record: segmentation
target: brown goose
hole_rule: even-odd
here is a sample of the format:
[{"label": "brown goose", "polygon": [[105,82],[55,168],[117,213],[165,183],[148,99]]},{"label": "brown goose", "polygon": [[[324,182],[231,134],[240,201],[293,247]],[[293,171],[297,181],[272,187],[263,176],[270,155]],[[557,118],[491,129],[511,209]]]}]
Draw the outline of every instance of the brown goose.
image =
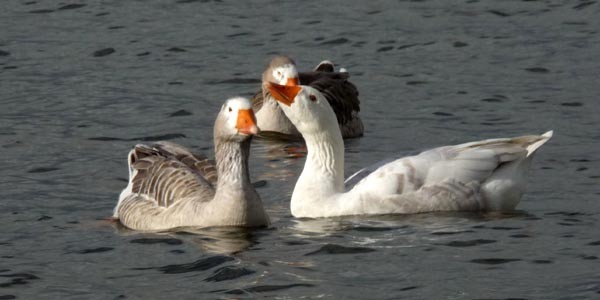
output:
[{"label": "brown goose", "polygon": [[288,86],[307,85],[317,89],[323,94],[335,113],[343,138],[361,137],[364,131],[363,124],[358,114],[360,110],[360,103],[358,97],[358,91],[355,85],[348,81],[349,73],[343,69],[338,72],[334,72],[334,65],[329,61],[322,61],[313,71],[298,73],[295,62],[291,58],[283,56],[277,56],[272,59],[262,76],[262,91],[256,94],[252,100],[256,114],[258,125],[263,132],[276,132],[296,137],[302,136],[285,115],[271,94],[268,87],[270,82]]},{"label": "brown goose", "polygon": [[138,144],[130,152],[128,158],[130,175],[128,185],[120,195],[118,203],[114,210],[114,217],[119,219],[122,224],[134,230],[158,231],[181,227],[243,226],[248,227],[269,225],[269,220],[259,196],[250,182],[248,165],[251,137],[258,133],[254,114],[249,100],[245,98],[231,98],[224,103],[216,119],[214,127],[214,141],[216,164],[205,156],[194,154],[182,146],[167,142],[160,142],[151,146]]}]

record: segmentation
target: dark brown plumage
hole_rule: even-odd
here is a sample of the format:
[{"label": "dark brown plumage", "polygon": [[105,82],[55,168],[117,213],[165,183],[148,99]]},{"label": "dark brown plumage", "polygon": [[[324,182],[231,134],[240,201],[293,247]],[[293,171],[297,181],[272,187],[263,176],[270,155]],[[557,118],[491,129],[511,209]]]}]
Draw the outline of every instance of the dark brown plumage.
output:
[{"label": "dark brown plumage", "polygon": [[[343,138],[363,136],[363,125],[358,115],[360,108],[359,92],[356,86],[348,80],[349,76],[349,72],[335,72],[333,64],[327,61],[321,63],[312,71],[298,73],[299,81],[301,85],[307,85],[317,89],[323,94],[335,113]],[[262,108],[265,97],[270,96],[270,92],[264,86],[265,80],[269,80],[269,71],[279,66],[286,64],[295,64],[293,60],[284,56],[279,56],[272,59],[267,69],[263,75],[263,86],[262,90],[256,93],[252,99],[253,107],[257,111]]]}]

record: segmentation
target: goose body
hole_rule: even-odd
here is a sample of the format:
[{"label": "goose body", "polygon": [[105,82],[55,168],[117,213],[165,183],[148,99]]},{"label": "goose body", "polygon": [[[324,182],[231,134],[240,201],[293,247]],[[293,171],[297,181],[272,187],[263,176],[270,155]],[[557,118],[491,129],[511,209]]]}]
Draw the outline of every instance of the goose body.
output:
[{"label": "goose body", "polygon": [[348,81],[349,74],[345,69],[335,73],[333,62],[323,61],[311,71],[298,73],[295,62],[290,58],[283,56],[278,56],[273,58],[262,76],[262,89],[252,99],[257,119],[258,125],[263,132],[275,132],[295,137],[302,136],[281,109],[270,93],[267,85],[271,82],[283,85],[294,86],[300,84],[312,86],[320,91],[331,105],[336,116],[343,138],[359,137],[363,135],[364,127],[359,115],[360,107],[360,102],[358,98],[358,91],[355,85]]},{"label": "goose body", "polygon": [[344,154],[343,141],[332,110],[319,91],[308,86],[294,87],[271,84],[270,89],[286,114],[302,135],[306,143],[308,152],[304,168],[295,186],[291,201],[291,212],[294,217],[325,217],[370,214],[405,214],[442,211],[511,210],[515,208],[525,190],[527,174],[531,161],[537,149],[552,137],[551,131],[544,134],[509,138],[491,139],[431,149],[417,155],[395,159],[372,168],[366,168],[351,176],[344,183]]},{"label": "goose body", "polygon": [[248,164],[251,136],[258,132],[250,100],[242,98],[231,98],[223,105],[215,122],[214,136],[216,163],[203,155],[195,154],[182,146],[167,142],[160,142],[151,146],[138,144],[129,152],[128,160],[130,173],[128,186],[121,192],[113,217],[118,218],[123,225],[132,229],[154,231],[183,227],[244,226],[251,227],[268,225],[269,221],[259,196],[250,182]]}]

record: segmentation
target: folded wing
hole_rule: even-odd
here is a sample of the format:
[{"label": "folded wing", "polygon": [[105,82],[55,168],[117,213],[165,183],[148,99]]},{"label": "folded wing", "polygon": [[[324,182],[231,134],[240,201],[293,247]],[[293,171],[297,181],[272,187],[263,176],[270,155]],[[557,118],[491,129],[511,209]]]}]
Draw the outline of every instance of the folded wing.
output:
[{"label": "folded wing", "polygon": [[450,180],[458,184],[468,185],[479,190],[485,201],[483,205],[494,208],[502,208],[516,204],[525,188],[525,175],[529,167],[529,163],[535,151],[552,136],[552,131],[542,135],[535,135],[512,138],[492,139],[450,146],[435,148],[416,155],[402,158],[385,163],[371,173],[367,173],[374,168],[366,168],[351,176],[347,181],[347,185],[355,182],[357,178],[364,177],[354,186],[353,190],[382,195],[400,194],[414,192],[426,187],[432,188]]},{"label": "folded wing", "polygon": [[188,150],[176,144],[165,142],[161,142],[151,146],[139,144],[132,149],[129,155],[130,178],[127,188],[121,193],[118,204],[115,210],[114,216],[119,217],[123,214],[136,214],[155,215],[160,213],[179,202],[194,199],[193,201],[207,202],[213,199],[215,192],[215,185],[218,179],[214,163],[203,155],[193,154]]}]

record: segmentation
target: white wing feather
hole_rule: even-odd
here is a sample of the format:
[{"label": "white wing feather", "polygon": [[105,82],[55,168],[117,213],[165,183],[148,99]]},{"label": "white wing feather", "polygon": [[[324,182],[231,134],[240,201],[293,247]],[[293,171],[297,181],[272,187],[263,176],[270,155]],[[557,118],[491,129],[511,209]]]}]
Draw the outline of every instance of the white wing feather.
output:
[{"label": "white wing feather", "polygon": [[[449,180],[453,182],[453,186],[468,186],[477,191],[482,186],[481,194],[484,198],[481,204],[489,209],[505,209],[516,206],[525,187],[525,176],[533,153],[552,136],[552,131],[543,135],[485,140],[457,145],[440,147],[425,151],[417,155],[402,158],[380,164],[374,171],[372,167],[365,168],[354,174],[347,180],[346,184],[357,182],[350,192],[354,193],[369,194],[371,198],[412,193],[425,188],[432,190],[443,186],[446,191],[454,189],[446,184]],[[358,182],[359,177],[364,177]]]}]

